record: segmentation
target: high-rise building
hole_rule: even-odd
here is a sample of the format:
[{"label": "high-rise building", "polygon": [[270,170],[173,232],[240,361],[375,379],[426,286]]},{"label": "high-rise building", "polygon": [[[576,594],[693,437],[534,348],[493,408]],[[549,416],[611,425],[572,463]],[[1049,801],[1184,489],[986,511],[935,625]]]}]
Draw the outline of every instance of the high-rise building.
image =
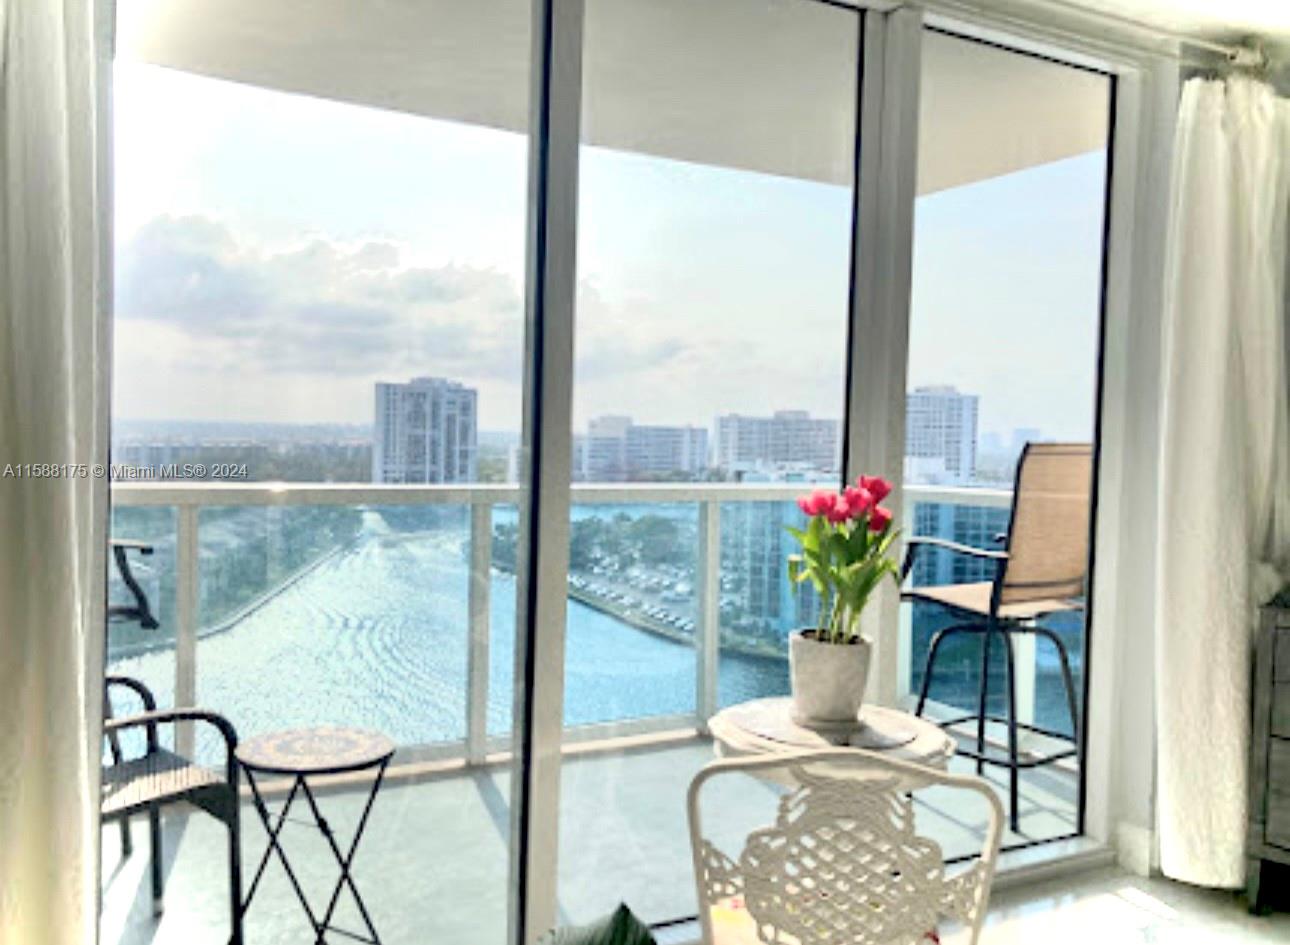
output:
[{"label": "high-rise building", "polygon": [[680,474],[689,477],[697,477],[707,468],[708,431],[700,427],[639,425],[626,416],[603,416],[589,421],[586,436],[574,437],[574,477],[586,481],[620,481]]},{"label": "high-rise building", "polygon": [[772,417],[759,417],[731,414],[718,417],[716,421],[716,466],[728,472],[755,467],[791,466],[824,472],[837,471],[840,467],[840,422],[835,420],[812,418],[805,410],[777,411]]},{"label": "high-rise building", "polygon": [[379,483],[438,483],[471,482],[477,479],[478,434],[477,427],[477,391],[456,382],[440,378],[420,377],[406,383],[376,383],[372,460],[372,481]]},{"label": "high-rise building", "polygon": [[630,425],[626,437],[626,462],[629,475],[634,478],[652,475],[682,474],[689,476],[699,476],[708,466],[708,430],[699,427],[682,426]]},{"label": "high-rise building", "polygon": [[623,481],[626,477],[626,443],[627,431],[631,425],[631,418],[624,416],[604,416],[591,420],[588,424],[588,432],[582,443],[581,468],[581,478],[587,481]]},{"label": "high-rise building", "polygon": [[[801,527],[804,519],[793,501],[721,503],[721,572],[723,589],[730,592],[723,597],[721,622],[724,634],[784,649],[791,630],[817,625],[820,601],[809,581],[796,586],[787,578],[786,557],[798,549],[786,526]],[[748,472],[749,481],[799,481],[798,473],[755,469]]]},{"label": "high-rise building", "polygon": [[962,483],[970,481],[975,476],[978,408],[977,395],[959,393],[954,387],[946,386],[918,387],[907,395],[906,412],[906,479],[911,482]]},{"label": "high-rise building", "polygon": [[[1002,550],[1003,546],[999,540],[1007,531],[1011,513],[1010,508],[928,502],[918,502],[913,505],[912,534],[938,538],[975,548]],[[993,580],[997,569],[996,561],[952,553],[944,549],[928,547],[916,557],[911,579],[914,586],[926,586],[971,583]]]}]

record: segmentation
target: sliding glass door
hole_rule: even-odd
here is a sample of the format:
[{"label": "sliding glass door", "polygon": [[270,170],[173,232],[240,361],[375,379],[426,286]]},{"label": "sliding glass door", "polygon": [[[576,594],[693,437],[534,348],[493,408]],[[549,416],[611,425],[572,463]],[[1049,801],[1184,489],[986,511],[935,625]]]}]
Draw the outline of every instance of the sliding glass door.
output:
[{"label": "sliding glass door", "polygon": [[[691,777],[717,753],[708,722],[728,706],[788,694],[787,635],[818,620],[818,600],[784,573],[801,492],[841,485],[848,463],[899,471],[900,397],[905,395],[904,526],[908,532],[985,545],[1009,526],[1010,474],[1020,443],[1057,438],[1095,444],[1103,225],[1112,83],[1109,77],[920,27],[917,13],[873,14],[833,0],[394,0],[376,5],[352,0],[120,0],[115,78],[116,258],[112,537],[123,542],[111,602],[134,607],[109,628],[109,672],[145,682],[162,706],[194,704],[226,716],[242,739],[331,725],[382,732],[397,748],[352,868],[382,941],[532,942],[548,925],[586,922],[623,903],[659,927],[695,916],[684,794]],[[105,829],[102,938],[108,945],[225,942],[229,915],[220,823],[192,808],[168,807],[162,817],[166,912],[152,913],[146,816],[133,819],[133,855]],[[869,698],[912,704],[935,621],[923,607],[870,611],[879,645]],[[1025,777],[1020,844],[1079,832],[1080,769],[1066,762]],[[246,916],[248,942],[292,942],[312,934],[289,877],[271,862]],[[1025,722],[1071,740],[1052,660],[1031,648],[1016,679]],[[337,874],[326,836],[289,822],[281,841],[307,898],[325,903]],[[973,653],[948,647],[928,714],[971,708]],[[367,785],[345,777],[325,784],[319,804],[343,838],[358,825]],[[962,810],[924,805],[919,824],[953,856],[981,826]],[[776,794],[755,781],[720,801],[727,831],[752,827]],[[241,848],[247,889],[269,841],[255,805],[243,794]],[[204,766],[222,761],[216,738],[179,725],[163,745]],[[931,555],[912,575],[922,585],[984,580],[979,573]],[[1052,628],[1075,652],[1078,690],[1088,630],[1078,608]],[[345,891],[334,924],[361,932],[364,918]],[[912,211],[912,295],[893,290],[909,262]],[[902,94],[921,61],[921,101]],[[139,708],[114,692],[115,713]]]},{"label": "sliding glass door", "polygon": [[[1028,444],[1065,443],[1096,451],[1105,240],[1114,80],[1105,73],[930,28],[923,35],[918,190],[915,212],[906,423],[906,526],[910,532],[986,549],[1002,549],[1013,515],[1016,468]],[[1089,549],[1072,576],[1084,590],[1036,620],[1065,646],[1074,683],[1072,694],[1062,677],[1061,654],[1049,638],[1028,632],[1014,637],[1015,667],[1010,679],[1003,645],[994,645],[987,663],[986,752],[997,761],[1007,756],[1008,689],[1014,692],[1021,763],[1063,754],[1057,762],[1022,769],[1016,822],[1004,846],[1024,845],[1080,833],[1083,777],[1077,749],[1082,720],[1091,555],[1090,535],[1049,532],[1043,539],[1052,549],[1069,543]],[[981,694],[982,646],[980,635],[949,637],[938,652],[928,691],[928,713],[940,719],[977,712]],[[904,607],[899,692],[912,703],[924,681],[931,639],[962,617],[932,603],[917,603]],[[918,560],[911,579],[919,588],[992,581],[993,564],[932,548]],[[1008,770],[997,764],[983,770],[1008,800]],[[1081,486],[1085,511],[1091,512],[1093,483],[1086,466]],[[956,729],[975,751],[975,724]],[[1022,557],[1045,549],[1016,547]]]},{"label": "sliding glass door", "polygon": [[585,16],[573,425],[573,480],[564,693],[565,751],[560,793],[559,910],[564,921],[586,921],[624,901],[648,922],[666,922],[696,914],[683,801],[690,778],[715,755],[702,727],[721,704],[787,692],[787,631],[812,620],[814,597],[793,594],[785,577],[786,525],[802,523],[792,497],[812,483],[839,485],[844,415],[862,17],[858,11],[806,0],[633,3],[622,0],[588,0]]},{"label": "sliding glass door", "polygon": [[[512,472],[522,421],[530,4],[522,0],[469,4],[184,0],[155,4],[120,3],[115,74],[116,262],[112,538],[142,542],[112,574],[112,603],[136,603],[129,576],[160,625],[124,618],[110,625],[108,671],[146,683],[162,708],[191,703],[225,716],[243,742],[272,733],[330,725],[380,732],[397,748],[353,862],[353,879],[384,942],[506,942],[512,842],[511,758],[517,594],[526,584],[507,536],[525,505],[528,488]],[[165,912],[152,915],[146,815],[133,817],[133,854],[123,857],[118,831],[104,830],[104,943],[225,942],[229,920],[223,825],[195,808],[169,806],[161,817]],[[250,943],[313,941],[312,930],[285,871],[275,859],[263,873],[244,920]],[[309,809],[298,799],[280,839],[303,891],[321,917],[339,872],[324,835],[307,826]],[[324,787],[318,804],[345,849],[359,822],[371,777],[356,775]],[[240,811],[244,891],[249,891],[269,839],[249,798]],[[222,740],[198,725],[165,743],[203,766],[223,764]],[[344,889],[331,925],[367,935],[363,916]],[[284,781],[263,784],[272,811],[285,807]],[[116,714],[139,710],[124,689],[112,687]]]}]

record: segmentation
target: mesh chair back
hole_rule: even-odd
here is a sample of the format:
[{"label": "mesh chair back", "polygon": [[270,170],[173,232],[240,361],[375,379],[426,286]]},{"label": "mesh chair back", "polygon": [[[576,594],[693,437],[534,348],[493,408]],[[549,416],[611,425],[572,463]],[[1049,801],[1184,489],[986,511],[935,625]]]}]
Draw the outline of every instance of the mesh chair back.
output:
[{"label": "mesh chair back", "polygon": [[1089,524],[1093,460],[1091,444],[1031,443],[1025,448],[1018,466],[1008,543],[1009,559],[1000,598],[1004,604],[1037,600],[1073,598],[1084,595],[1089,553]]},{"label": "mesh chair back", "polygon": [[[688,794],[688,813],[704,945],[714,945],[714,907],[720,923],[729,912],[728,902],[741,898],[746,921],[755,927],[755,938],[766,945],[886,945],[922,940],[943,918],[961,921],[971,932],[970,943],[976,944],[988,902],[1002,830],[1002,805],[992,790],[979,778],[957,775],[855,749],[835,749],[782,755],[744,757],[710,763],[694,778]],[[782,788],[774,822],[746,833],[741,850],[726,852],[704,832],[699,799],[708,783],[747,774]],[[970,864],[947,868],[940,844],[918,833],[913,793],[934,786],[942,798],[953,792],[978,795],[987,814],[980,856]],[[724,822],[735,815],[728,798],[749,795],[746,781],[718,790]]]}]

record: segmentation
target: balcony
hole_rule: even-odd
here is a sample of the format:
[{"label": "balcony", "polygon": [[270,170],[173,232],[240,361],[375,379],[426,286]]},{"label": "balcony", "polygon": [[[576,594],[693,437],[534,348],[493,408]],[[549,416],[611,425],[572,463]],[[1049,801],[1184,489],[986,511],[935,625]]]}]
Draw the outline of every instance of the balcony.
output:
[{"label": "balcony", "polygon": [[[118,624],[109,631],[111,669],[146,680],[162,703],[200,704],[228,715],[243,737],[299,724],[350,724],[382,729],[400,745],[354,867],[385,942],[501,940],[506,911],[515,586],[507,543],[520,495],[516,486],[424,486],[120,483],[114,487],[114,535],[153,541],[157,552],[135,568],[163,626],[155,632]],[[779,542],[802,484],[574,485],[574,544],[595,531],[591,548],[576,547],[570,572],[561,817],[560,904],[562,921],[581,922],[625,898],[648,920],[658,922],[694,914],[682,798],[688,780],[714,753],[704,724],[722,705],[788,691],[781,633],[806,606],[785,586]],[[148,905],[146,853],[119,862],[116,831],[104,831],[104,942],[218,942],[226,921],[221,830],[204,818],[178,816],[167,827],[167,914],[155,924]],[[906,489],[906,529],[969,527],[988,535],[1006,523],[1011,495],[1005,491],[912,486]],[[1078,775],[1071,766],[1024,773],[1021,830],[1004,844],[1024,845],[1077,833]],[[253,942],[304,933],[304,920],[285,880],[271,868],[248,919]],[[931,631],[928,619],[903,607],[897,698],[907,702]],[[1020,654],[1019,697],[1021,718],[1043,719],[1058,690],[1033,652]],[[921,811],[949,854],[970,849],[979,813],[946,807]],[[361,807],[363,793],[337,785],[325,800],[342,833]],[[290,838],[306,886],[326,882],[330,860],[309,854],[309,839]],[[244,863],[253,871],[266,839],[249,805],[244,820]],[[212,747],[181,727],[177,747],[211,757]],[[949,677],[932,696],[954,703],[968,690]],[[603,549],[635,540],[628,568]],[[470,877],[470,895],[460,895],[460,876]],[[929,558],[928,575],[948,566]]]}]

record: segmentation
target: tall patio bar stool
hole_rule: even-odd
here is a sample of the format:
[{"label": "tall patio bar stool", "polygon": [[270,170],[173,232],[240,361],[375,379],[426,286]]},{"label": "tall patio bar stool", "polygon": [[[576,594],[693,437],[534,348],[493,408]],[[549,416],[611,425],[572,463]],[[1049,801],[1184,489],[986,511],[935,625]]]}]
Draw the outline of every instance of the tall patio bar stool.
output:
[{"label": "tall patio bar stool", "polygon": [[[1091,444],[1030,443],[1024,448],[1017,467],[1010,522],[1002,550],[987,550],[933,537],[909,537],[901,582],[907,578],[921,550],[929,547],[987,562],[995,566],[993,580],[940,586],[905,587],[901,600],[940,606],[956,621],[932,636],[916,710],[922,715],[943,643],[956,636],[974,634],[982,638],[977,712],[941,721],[944,729],[970,721],[976,721],[976,749],[961,748],[958,754],[975,759],[978,775],[986,763],[1009,769],[1009,823],[1014,832],[1019,829],[1018,792],[1019,772],[1073,757],[1082,764],[1079,711],[1068,652],[1059,635],[1039,621],[1056,614],[1083,611],[1089,556],[1090,507],[1093,457]],[[1066,741],[1065,734],[1017,719],[1014,637],[1026,633],[1053,643],[1058,657],[1071,721],[1071,747],[1043,755],[1018,757],[1018,729]],[[989,665],[992,641],[996,637],[1003,643],[1006,660],[1006,718],[988,715]],[[1007,752],[1003,757],[986,749],[986,721],[1007,723]]]}]

